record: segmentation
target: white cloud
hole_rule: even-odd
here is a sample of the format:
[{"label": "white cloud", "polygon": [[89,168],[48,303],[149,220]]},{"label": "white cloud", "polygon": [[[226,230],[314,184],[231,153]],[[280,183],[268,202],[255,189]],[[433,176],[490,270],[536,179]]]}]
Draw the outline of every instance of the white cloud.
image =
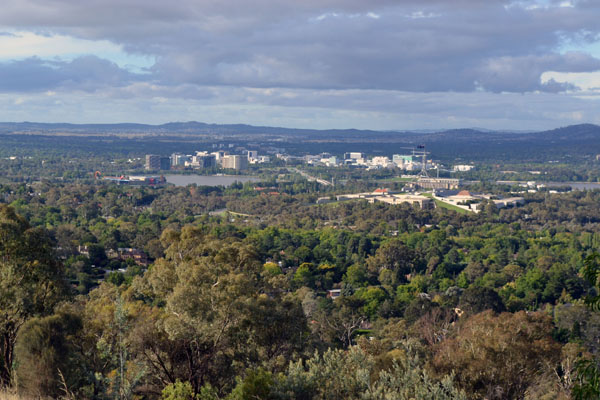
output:
[{"label": "white cloud", "polygon": [[596,72],[559,72],[549,71],[543,73],[541,76],[541,82],[546,83],[552,80],[556,81],[556,82],[572,84],[585,91],[600,91],[600,71]]},{"label": "white cloud", "polygon": [[442,15],[438,13],[419,11],[415,11],[410,14],[406,15],[407,18],[414,19],[419,19],[434,18],[439,17]]},{"label": "white cloud", "polygon": [[91,54],[111,60],[119,66],[136,70],[150,66],[154,63],[153,57],[140,55],[130,54],[124,50],[122,45],[118,45],[108,40],[87,40],[60,34],[45,34],[28,31],[7,31],[5,35],[0,35],[0,61],[4,61],[34,57],[50,59],[71,60],[79,56]]},{"label": "white cloud", "polygon": [[[408,120],[417,129],[419,120],[426,125],[447,123],[496,127],[516,118],[523,129],[555,123],[561,114],[565,122],[580,114],[584,120],[600,118],[589,112],[596,103],[597,71],[600,67],[599,1],[557,0],[427,0],[301,0],[292,5],[287,0],[181,0],[174,2],[139,0],[22,0],[5,4],[0,15],[0,96],[9,92],[13,108],[16,95],[25,98],[29,110],[17,109],[22,114],[30,111],[29,120],[46,116],[93,121],[96,117],[117,120],[147,119],[151,121],[221,118],[218,122],[243,122],[267,124],[321,126],[334,123],[391,128]],[[62,102],[65,110],[56,110],[54,101]],[[4,119],[15,119],[5,110]]]}]

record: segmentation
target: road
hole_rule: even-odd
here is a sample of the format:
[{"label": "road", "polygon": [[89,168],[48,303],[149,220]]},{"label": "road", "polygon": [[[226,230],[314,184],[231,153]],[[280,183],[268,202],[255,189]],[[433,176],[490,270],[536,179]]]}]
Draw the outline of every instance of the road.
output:
[{"label": "road", "polygon": [[306,178],[307,180],[311,181],[315,181],[326,186],[332,186],[332,183],[326,180],[322,179],[312,176],[305,172],[297,169],[296,168],[292,168],[292,170]]}]

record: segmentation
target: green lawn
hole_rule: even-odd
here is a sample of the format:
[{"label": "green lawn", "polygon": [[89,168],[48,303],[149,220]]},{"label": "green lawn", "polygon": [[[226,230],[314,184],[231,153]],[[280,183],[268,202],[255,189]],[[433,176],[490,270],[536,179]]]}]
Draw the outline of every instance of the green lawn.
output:
[{"label": "green lawn", "polygon": [[471,212],[451,204],[449,204],[434,198],[433,197],[432,193],[420,193],[424,196],[432,198],[435,202],[437,208],[438,207],[443,208],[455,211],[459,213],[461,213],[466,214]]},{"label": "green lawn", "polygon": [[394,177],[395,178],[386,178],[379,181],[380,182],[384,183],[387,182],[408,182],[413,181],[417,178],[416,177],[412,178]]}]

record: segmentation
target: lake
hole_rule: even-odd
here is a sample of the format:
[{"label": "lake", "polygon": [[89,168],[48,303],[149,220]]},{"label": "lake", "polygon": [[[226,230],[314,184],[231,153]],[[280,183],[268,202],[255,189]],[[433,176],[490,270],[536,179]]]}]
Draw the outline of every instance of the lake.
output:
[{"label": "lake", "polygon": [[[553,188],[569,186],[574,190],[595,190],[600,189],[600,182],[550,182],[536,181],[535,184],[538,185],[544,185],[548,188]],[[526,184],[526,181],[496,181],[497,184],[506,184],[510,185],[517,184]]]},{"label": "lake", "polygon": [[175,185],[176,186],[186,186],[191,184],[195,184],[199,186],[229,186],[237,181],[243,183],[251,181],[252,182],[259,181],[259,177],[236,175],[213,175],[209,176],[199,175],[164,175],[167,182]]},{"label": "lake", "polygon": [[561,187],[570,186],[574,190],[593,190],[600,189],[600,183],[594,182],[551,182],[545,183],[540,181],[539,184],[544,184],[548,187]]}]

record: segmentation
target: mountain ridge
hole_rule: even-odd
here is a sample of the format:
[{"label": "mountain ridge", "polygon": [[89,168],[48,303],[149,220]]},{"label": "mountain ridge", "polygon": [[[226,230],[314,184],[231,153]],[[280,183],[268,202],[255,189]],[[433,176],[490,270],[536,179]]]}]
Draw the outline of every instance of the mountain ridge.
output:
[{"label": "mountain ridge", "polygon": [[588,136],[600,135],[600,126],[588,123],[564,126],[548,130],[530,131],[494,130],[479,128],[468,128],[413,130],[381,130],[359,129],[329,129],[291,128],[267,126],[258,126],[246,124],[213,124],[195,121],[179,122],[175,121],[157,125],[136,123],[88,124],[58,123],[45,123],[25,121],[21,122],[0,122],[0,133],[50,133],[54,132],[71,133],[103,134],[110,133],[152,133],[156,134],[163,133],[196,133],[200,134],[215,133],[226,133],[251,134],[255,133],[288,135],[301,134],[315,135],[322,134],[347,135],[353,136],[366,134],[373,135],[421,135],[425,137],[432,135],[436,136],[443,135],[467,136],[480,135],[530,135],[559,136],[576,134]]}]

